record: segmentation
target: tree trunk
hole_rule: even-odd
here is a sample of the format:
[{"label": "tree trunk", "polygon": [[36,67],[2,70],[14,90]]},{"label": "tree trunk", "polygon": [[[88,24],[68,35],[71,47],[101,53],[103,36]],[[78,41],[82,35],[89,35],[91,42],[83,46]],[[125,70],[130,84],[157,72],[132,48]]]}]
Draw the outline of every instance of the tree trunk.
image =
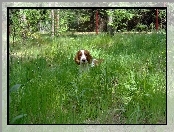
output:
[{"label": "tree trunk", "polygon": [[[21,28],[21,34],[23,39],[25,39],[27,36],[27,32],[31,32],[31,30],[30,26],[31,28],[30,23],[27,22],[25,12],[24,14],[24,9],[19,9],[20,13],[21,11],[21,17],[20,15],[21,20],[20,25],[17,25],[20,30]],[[21,27],[20,28],[20,26],[21,26]]]},{"label": "tree trunk", "polygon": [[114,35],[114,30],[112,24],[113,24],[113,20],[112,11],[113,13],[112,9],[109,9],[109,13],[110,11],[108,18],[108,23],[107,28],[109,35],[113,35],[112,36]]},{"label": "tree trunk", "polygon": [[59,15],[60,9],[57,9],[54,15],[55,17],[55,31],[57,35],[59,31],[58,32],[59,28]]},{"label": "tree trunk", "polygon": [[55,21],[54,17],[54,15],[55,17],[54,12],[55,14],[54,9],[51,10],[52,22],[52,36],[56,35],[55,34],[55,30],[54,19]]}]

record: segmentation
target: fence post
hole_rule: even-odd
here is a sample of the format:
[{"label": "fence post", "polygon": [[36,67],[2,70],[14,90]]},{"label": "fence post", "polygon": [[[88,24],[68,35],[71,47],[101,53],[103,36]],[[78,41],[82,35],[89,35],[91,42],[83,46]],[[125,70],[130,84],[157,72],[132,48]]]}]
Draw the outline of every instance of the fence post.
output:
[{"label": "fence post", "polygon": [[156,9],[156,30],[158,30],[158,9]]},{"label": "fence post", "polygon": [[96,34],[98,34],[98,9],[96,12]]}]

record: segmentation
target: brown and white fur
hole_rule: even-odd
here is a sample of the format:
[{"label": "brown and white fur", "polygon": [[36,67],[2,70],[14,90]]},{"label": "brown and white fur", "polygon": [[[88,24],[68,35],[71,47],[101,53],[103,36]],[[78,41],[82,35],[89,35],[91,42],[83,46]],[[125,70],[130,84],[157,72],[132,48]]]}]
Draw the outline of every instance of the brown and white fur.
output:
[{"label": "brown and white fur", "polygon": [[104,61],[102,60],[93,59],[89,51],[87,50],[80,50],[76,53],[75,58],[76,59],[74,59],[76,63],[80,66],[80,72],[84,71],[88,71],[90,67],[98,66],[100,62]]}]

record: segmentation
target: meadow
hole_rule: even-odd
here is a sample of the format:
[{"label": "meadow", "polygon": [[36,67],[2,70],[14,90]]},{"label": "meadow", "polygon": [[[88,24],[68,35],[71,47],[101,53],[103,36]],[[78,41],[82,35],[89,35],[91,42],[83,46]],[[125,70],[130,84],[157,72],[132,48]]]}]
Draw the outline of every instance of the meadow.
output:
[{"label": "meadow", "polygon": [[[9,123],[12,124],[166,124],[166,35],[161,33],[143,34],[145,33],[133,34],[135,33],[127,34],[118,33],[113,36],[105,35],[107,34],[91,35],[67,35],[56,37],[52,37],[48,35],[41,35],[37,34],[24,40],[17,40],[13,43],[10,38],[9,51]],[[89,72],[79,74],[78,67],[74,61],[74,56],[79,49],[85,49],[89,50],[94,58],[100,58],[105,60],[100,66],[91,68]]]}]

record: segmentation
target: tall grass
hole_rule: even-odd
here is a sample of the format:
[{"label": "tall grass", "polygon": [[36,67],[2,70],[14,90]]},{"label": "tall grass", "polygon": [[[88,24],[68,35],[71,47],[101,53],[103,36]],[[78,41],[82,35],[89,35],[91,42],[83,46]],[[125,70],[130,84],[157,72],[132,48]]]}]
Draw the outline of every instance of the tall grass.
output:
[{"label": "tall grass", "polygon": [[[89,123],[96,124],[161,124],[166,123],[166,35],[153,33],[151,34],[117,34],[113,37],[103,34],[98,35],[64,36],[52,38],[45,36],[40,36],[39,38],[35,39],[26,40],[22,42],[18,41],[10,45],[9,72],[9,87],[11,88],[18,83],[22,85],[14,92],[10,92],[9,121],[10,123],[21,124],[87,124]],[[103,58],[104,62],[98,67],[91,68],[89,72],[79,74],[78,67],[73,61],[76,51],[83,48],[84,49],[88,49],[95,58]]]}]

